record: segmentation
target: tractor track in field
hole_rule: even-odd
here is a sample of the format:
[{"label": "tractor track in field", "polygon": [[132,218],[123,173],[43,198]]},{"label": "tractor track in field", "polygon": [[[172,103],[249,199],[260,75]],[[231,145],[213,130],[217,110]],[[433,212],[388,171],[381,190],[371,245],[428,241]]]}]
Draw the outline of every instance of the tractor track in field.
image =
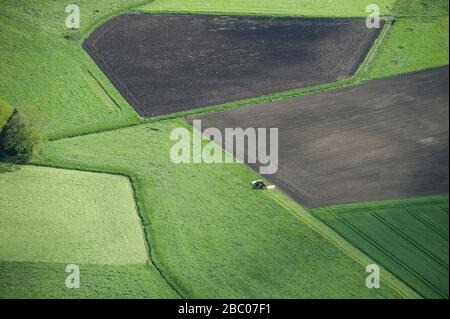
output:
[{"label": "tractor track in field", "polygon": [[399,228],[385,219],[385,218],[376,212],[375,210],[371,209],[371,215],[375,217],[377,220],[397,234],[402,238],[420,251],[442,267],[448,271],[450,266],[447,264],[437,256],[428,250]]},{"label": "tractor track in field", "polygon": [[448,234],[447,234],[441,230],[436,227],[431,223],[417,213],[411,212],[409,209],[407,210],[410,216],[411,216],[424,225],[432,231],[436,233],[438,235],[443,239],[447,241],[449,240]]}]

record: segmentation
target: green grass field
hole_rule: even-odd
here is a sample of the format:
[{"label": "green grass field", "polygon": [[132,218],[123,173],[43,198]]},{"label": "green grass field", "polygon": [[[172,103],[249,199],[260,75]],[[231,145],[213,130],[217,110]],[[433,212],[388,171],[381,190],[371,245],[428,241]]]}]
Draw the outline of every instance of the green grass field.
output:
[{"label": "green grass field", "polygon": [[[136,122],[138,116],[116,90],[81,47],[81,41],[65,40],[65,21],[67,14],[64,9],[68,1],[8,0],[1,0],[0,27],[0,98],[20,110],[32,106],[40,110],[48,122],[48,134],[53,138],[132,124]],[[133,4],[138,5],[144,1],[131,1],[121,2],[110,0],[91,1],[77,1],[81,7],[81,32],[87,32],[99,18],[108,16],[117,10],[124,9]]]},{"label": "green grass field", "polygon": [[[127,12],[229,13],[247,15],[342,17],[365,17],[366,0],[322,0],[206,1],[78,0],[81,10],[81,28],[70,41],[64,38],[68,33],[64,26],[66,1],[0,0],[0,98],[20,110],[34,105],[48,120],[48,134],[53,141],[46,144],[35,164],[124,175],[130,177],[143,221],[151,258],[147,256],[130,186],[125,177],[30,167],[16,171],[13,166],[0,165],[1,240],[0,261],[0,297],[92,297],[244,297],[301,297],[305,298],[344,297],[380,298],[419,297],[389,272],[383,271],[382,290],[368,290],[364,285],[365,265],[376,260],[424,296],[448,296],[448,290],[437,276],[442,274],[442,269],[424,281],[425,264],[409,251],[398,258],[418,263],[419,277],[398,269],[393,261],[362,241],[353,244],[363,250],[370,258],[278,191],[268,193],[250,190],[247,183],[258,176],[244,165],[173,165],[168,157],[171,143],[167,137],[173,128],[186,125],[182,120],[160,121],[139,126],[67,139],[56,139],[133,125],[142,121],[81,47],[82,39],[97,26],[114,16]],[[358,76],[338,85],[350,85],[359,81],[448,64],[448,17],[448,5],[443,0],[398,2],[386,0],[380,2],[383,14],[399,16]],[[65,289],[65,262],[79,262],[82,273],[80,290]],[[312,88],[246,101],[233,102],[223,107],[234,107],[310,92]],[[442,223],[433,221],[439,210],[432,207],[431,222],[421,213],[417,213],[441,234],[448,234]],[[422,238],[417,239],[427,252],[443,260],[441,249]],[[383,208],[391,224],[400,222],[393,212],[401,210]],[[328,89],[331,85],[323,85],[313,90]],[[411,228],[403,230],[410,237]]]},{"label": "green grass field", "polygon": [[371,63],[367,73],[363,78],[366,80],[419,70],[448,64],[449,60],[449,19],[448,17],[429,20],[399,19],[391,28],[377,54]]},{"label": "green grass field", "polygon": [[[168,138],[172,129],[178,127],[190,128],[182,121],[169,121],[52,142],[48,144],[39,160],[41,164],[76,168],[104,172],[122,172],[130,176],[137,191],[138,205],[144,218],[148,238],[154,260],[183,297],[268,297],[272,298],[291,297],[311,298],[316,297],[399,297],[399,292],[407,295],[411,293],[393,278],[391,287],[387,285],[379,291],[368,290],[364,285],[365,267],[354,258],[337,248],[338,240],[331,241],[311,229],[308,222],[294,214],[287,204],[296,205],[285,198],[274,198],[267,193],[252,190],[247,184],[258,176],[245,165],[234,164],[199,165],[195,164],[173,164],[168,154],[173,143]],[[307,214],[303,209],[299,214]]]},{"label": "green grass field", "polygon": [[449,298],[449,233],[448,196],[405,200],[362,203],[322,208],[311,210],[312,214],[320,219],[339,233],[351,243],[371,257],[401,279],[425,298]]},{"label": "green grass field", "polygon": [[425,0],[398,0],[397,3],[396,8],[398,12],[398,15],[408,17],[447,17],[449,10],[449,0],[431,0],[433,1]]},{"label": "green grass field", "polygon": [[133,198],[133,191],[127,177],[102,174],[27,166],[14,166],[0,174],[0,200],[2,207],[0,211],[1,228],[0,237],[0,261],[11,261],[50,262],[96,264],[145,264],[148,258],[142,229]]},{"label": "green grass field", "polygon": [[178,297],[161,279],[157,271],[153,267],[137,265],[120,266],[90,265],[80,264],[80,289],[68,289],[65,285],[67,273],[65,272],[66,264],[44,263],[0,262],[0,298],[120,298],[174,298]]},{"label": "green grass field", "polygon": [[449,21],[448,17],[449,5],[447,0],[436,0],[432,1],[424,0],[398,0],[394,10],[394,15],[397,17],[395,22],[389,30],[382,44],[370,64],[367,72],[364,77],[365,80],[382,77],[445,65],[449,63]]},{"label": "green grass field", "polygon": [[[236,14],[259,15],[305,16],[309,17],[367,17],[366,7],[374,1],[367,0],[266,0],[260,0],[256,1],[248,0],[229,0],[225,1],[217,0],[157,0],[142,7],[142,10],[149,12],[209,13],[217,13],[222,14],[227,13]],[[394,7],[395,0],[382,0],[377,2],[380,8],[381,14],[385,15],[389,14]]]}]

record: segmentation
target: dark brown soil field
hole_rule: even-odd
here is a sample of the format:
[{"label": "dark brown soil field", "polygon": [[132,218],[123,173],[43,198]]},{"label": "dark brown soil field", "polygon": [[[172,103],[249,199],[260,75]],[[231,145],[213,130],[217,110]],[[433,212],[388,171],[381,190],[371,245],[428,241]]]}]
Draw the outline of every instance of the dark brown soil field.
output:
[{"label": "dark brown soil field", "polygon": [[[279,171],[267,178],[280,187],[301,204],[307,207],[319,207],[327,205],[442,194],[449,194],[449,67],[440,68],[373,81],[353,87],[297,97],[282,101],[207,114],[199,117],[203,128],[216,127],[220,129],[241,127],[266,128],[279,128]],[[250,164],[254,169],[260,165]]]},{"label": "dark brown soil field", "polygon": [[380,30],[365,28],[365,20],[349,19],[311,19],[211,16],[134,14],[118,16],[95,30],[85,42],[83,46],[116,87],[141,116],[156,116],[234,101],[343,79],[354,73],[363,60]]}]

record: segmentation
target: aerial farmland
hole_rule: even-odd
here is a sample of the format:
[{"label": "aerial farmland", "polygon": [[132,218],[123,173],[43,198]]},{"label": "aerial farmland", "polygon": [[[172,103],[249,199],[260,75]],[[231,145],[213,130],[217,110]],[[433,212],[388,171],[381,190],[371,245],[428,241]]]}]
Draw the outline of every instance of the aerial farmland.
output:
[{"label": "aerial farmland", "polygon": [[0,299],[206,299],[449,299],[449,41],[448,0],[244,0],[116,0],[76,1],[0,0]]}]

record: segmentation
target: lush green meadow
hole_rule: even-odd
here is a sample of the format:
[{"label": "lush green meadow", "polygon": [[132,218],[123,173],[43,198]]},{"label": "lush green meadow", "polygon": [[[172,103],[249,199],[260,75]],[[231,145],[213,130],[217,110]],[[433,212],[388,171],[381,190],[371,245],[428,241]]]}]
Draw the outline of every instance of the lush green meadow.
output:
[{"label": "lush green meadow", "polygon": [[116,266],[106,265],[80,265],[80,287],[76,289],[68,289],[65,284],[67,273],[65,272],[66,264],[51,263],[7,262],[0,261],[0,298],[117,298],[174,298],[178,297],[160,277],[158,273],[153,267],[141,265]]},{"label": "lush green meadow", "polygon": [[322,208],[311,210],[312,214],[320,219],[339,233],[347,240],[401,279],[425,298],[448,298],[449,292],[449,233],[448,196],[404,200],[363,203]]},{"label": "lush green meadow", "polygon": [[449,8],[449,1],[447,0],[397,0],[396,9],[399,16],[412,17],[425,17],[429,18],[438,17],[444,17],[448,16]]},{"label": "lush green meadow", "polygon": [[[397,258],[383,254],[391,241],[375,247],[351,233],[342,231],[340,224],[327,217],[328,211],[320,210],[317,215],[363,252],[355,248],[331,229],[279,192],[259,192],[248,188],[249,181],[259,177],[246,166],[237,164],[218,165],[174,164],[169,159],[171,129],[187,126],[183,120],[157,121],[138,126],[65,139],[58,139],[138,124],[141,120],[81,47],[82,39],[95,27],[113,16],[126,12],[162,12],[229,13],[247,15],[342,17],[366,16],[365,6],[372,1],[298,0],[225,1],[167,0],[148,1],[78,0],[81,10],[81,30],[71,33],[64,26],[66,1],[0,0],[0,99],[21,110],[33,105],[48,119],[48,135],[55,141],[47,143],[35,164],[128,176],[134,189],[135,203],[129,182],[125,177],[32,167],[21,168],[0,164],[0,243],[0,297],[210,297],[324,298],[329,297],[395,298],[419,296],[390,273],[383,269],[381,290],[369,290],[364,286],[366,264],[377,261],[424,296],[448,296],[448,286],[442,285],[442,263],[448,265],[448,250],[445,258],[439,245],[431,245],[428,237],[413,238],[425,249],[402,252]],[[386,32],[378,50],[372,51],[361,75],[339,85],[349,85],[360,79],[368,79],[426,68],[448,63],[448,18],[442,18],[448,7],[440,0],[429,3],[417,0],[395,4],[394,0],[379,1],[383,14],[401,17]],[[442,205],[437,208],[429,204],[426,212],[413,207],[414,225],[434,228],[433,242],[446,235],[448,248],[448,228],[443,228]],[[68,290],[65,286],[65,263],[80,263],[82,273],[80,290]],[[233,107],[305,93],[313,89],[309,88],[262,98],[232,103],[224,107]],[[396,227],[405,220],[396,214],[401,208],[392,206],[375,210]],[[437,257],[434,264],[423,263],[424,253]],[[403,240],[385,228],[386,239]],[[398,258],[409,267],[406,271],[397,267]],[[135,204],[144,224],[145,242]],[[358,227],[369,228],[367,223],[351,215],[359,222]],[[411,228],[405,226],[401,231],[411,238]],[[426,266],[436,271],[434,276],[428,275]],[[323,85],[315,90],[327,89],[331,85]],[[363,204],[362,215],[368,215]]]},{"label": "lush green meadow", "polygon": [[[65,20],[68,14],[64,11],[68,1],[8,0],[0,0],[1,11],[0,16],[0,98],[20,110],[32,106],[40,110],[48,122],[48,134],[53,138],[132,124],[139,118],[81,47],[81,41],[66,40]],[[89,30],[99,19],[107,17],[117,10],[125,10],[128,6],[140,4],[144,1],[121,1],[105,0],[95,1],[83,0],[77,2],[81,9],[81,34]]]},{"label": "lush green meadow", "polygon": [[449,21],[448,17],[449,5],[447,0],[398,0],[394,8],[393,13],[395,19],[389,22],[386,27],[387,31],[382,38],[382,42],[378,49],[374,52],[373,57],[369,57],[370,61],[363,75],[363,80],[368,80],[445,65],[449,63]]},{"label": "lush green meadow", "polygon": [[174,128],[183,127],[190,129],[183,121],[166,121],[86,136],[50,142],[38,160],[40,164],[115,173],[122,172],[130,176],[136,190],[138,205],[144,220],[153,260],[183,297],[268,297],[272,298],[291,297],[317,298],[324,297],[386,297],[415,296],[394,278],[383,289],[376,291],[367,289],[364,284],[365,268],[356,258],[338,248],[337,239],[329,240],[318,232],[311,229],[310,222],[296,214],[308,214],[303,210],[295,214],[288,205],[296,205],[286,198],[270,193],[253,190],[247,185],[258,176],[243,164],[173,164],[169,155],[174,142],[169,139],[170,133]]},{"label": "lush green meadow", "polygon": [[[367,0],[260,0],[256,1],[252,0],[229,0],[225,1],[217,0],[157,0],[142,7],[142,10],[149,12],[168,12],[191,13],[204,13],[260,15],[304,16],[307,17],[367,17],[366,7],[374,1]],[[376,2],[380,7],[380,11],[383,16],[389,14],[394,7],[396,0],[382,0]]]},{"label": "lush green meadow", "polygon": [[370,79],[383,77],[399,73],[404,73],[438,66],[448,64],[449,32],[449,17],[430,20],[417,21],[406,19],[400,19],[392,26],[392,30],[387,36],[376,57],[372,62],[364,79]]},{"label": "lush green meadow", "polygon": [[10,166],[7,170],[0,173],[0,201],[2,206],[0,212],[1,225],[0,240],[0,261],[56,262],[102,264],[145,264],[148,259],[143,232],[133,199],[133,191],[128,179],[122,176],[27,166]]}]

